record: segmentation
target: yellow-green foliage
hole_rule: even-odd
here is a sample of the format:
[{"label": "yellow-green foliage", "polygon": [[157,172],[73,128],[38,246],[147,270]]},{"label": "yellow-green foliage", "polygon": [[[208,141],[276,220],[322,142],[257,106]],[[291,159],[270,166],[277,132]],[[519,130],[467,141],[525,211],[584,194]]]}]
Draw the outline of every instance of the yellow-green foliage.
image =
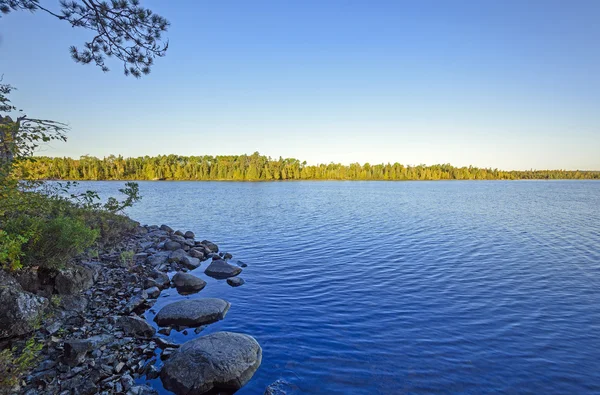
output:
[{"label": "yellow-green foliage", "polygon": [[0,352],[0,393],[7,391],[17,384],[23,375],[32,369],[39,359],[39,354],[43,347],[43,344],[37,341],[33,337],[27,340],[27,341],[22,349],[12,348],[4,350]]},{"label": "yellow-green foliage", "polygon": [[128,265],[130,266],[133,262],[134,253],[135,252],[127,250],[129,251],[122,251],[120,255],[120,259],[122,264],[124,265]]},{"label": "yellow-green foliage", "polygon": [[19,234],[13,235],[8,234],[6,231],[0,229],[0,267],[10,270],[16,270],[22,267],[21,259],[24,254],[22,247],[28,240],[28,238]]}]

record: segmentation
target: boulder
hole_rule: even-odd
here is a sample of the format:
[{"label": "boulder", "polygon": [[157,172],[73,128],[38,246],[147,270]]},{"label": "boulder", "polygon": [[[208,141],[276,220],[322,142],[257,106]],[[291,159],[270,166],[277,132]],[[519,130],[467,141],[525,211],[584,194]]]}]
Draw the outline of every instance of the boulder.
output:
[{"label": "boulder", "polygon": [[202,240],[201,244],[206,247],[212,252],[213,252],[217,253],[219,250],[218,246],[214,243],[210,241],[206,240]]},{"label": "boulder", "polygon": [[184,244],[186,240],[184,236],[183,238],[183,233],[179,232],[182,234],[177,234],[177,231],[176,234],[172,236],[171,235],[171,240],[177,242],[181,244]]},{"label": "boulder", "polygon": [[168,287],[170,283],[170,280],[167,274],[163,272],[157,271],[159,270],[155,270],[150,273],[150,278],[154,280],[156,284],[159,288],[163,289]]},{"label": "boulder", "polygon": [[173,276],[172,281],[176,288],[179,293],[194,293],[199,291],[203,289],[206,285],[205,281],[191,274],[179,272]]},{"label": "boulder", "polygon": [[183,394],[201,394],[211,391],[216,393],[220,390],[234,392],[242,387],[250,380],[262,362],[262,349],[255,339],[247,335],[229,332],[217,332],[184,343],[165,363],[160,375],[164,387],[178,395]]},{"label": "boulder", "polygon": [[243,270],[240,267],[232,265],[223,260],[218,259],[212,261],[205,271],[206,274],[214,278],[223,279],[236,276]]},{"label": "boulder", "polygon": [[93,285],[97,275],[95,269],[89,266],[77,265],[70,265],[65,268],[60,270],[56,276],[55,281],[55,289],[58,294],[65,295],[77,293],[88,289]]},{"label": "boulder", "polygon": [[231,305],[225,300],[213,298],[200,298],[202,299],[185,300],[171,303],[163,307],[157,314],[154,319],[159,326],[181,326],[194,327],[215,322],[223,319]]},{"label": "boulder", "polygon": [[195,236],[194,232],[190,231],[186,231],[184,235],[185,238],[190,239],[194,239],[195,237]]},{"label": "boulder", "polygon": [[169,257],[169,262],[173,262],[180,263],[184,258],[188,256],[186,251],[182,249],[178,249],[176,250],[171,252],[170,256]]},{"label": "boulder", "polygon": [[231,286],[233,287],[237,287],[243,285],[245,282],[242,278],[238,277],[232,277],[227,279],[227,283]]},{"label": "boulder", "polygon": [[6,272],[0,270],[0,307],[0,339],[23,335],[35,330],[35,323],[41,316],[44,310],[49,304],[48,300],[43,297],[24,291],[18,283]]},{"label": "boulder", "polygon": [[120,316],[116,318],[116,323],[118,327],[122,329],[124,333],[128,336],[134,336],[140,338],[151,338],[155,335],[155,330],[146,320],[139,317],[131,316]]},{"label": "boulder", "polygon": [[155,267],[156,267],[167,262],[170,254],[170,252],[166,251],[161,251],[148,257],[146,261],[150,266]]},{"label": "boulder", "polygon": [[180,249],[181,249],[182,245],[179,243],[175,241],[166,241],[164,244],[164,249],[170,251],[174,251]]},{"label": "boulder", "polygon": [[188,269],[192,270],[197,268],[199,267],[201,263],[200,259],[186,255],[178,262],[182,265]]},{"label": "boulder", "polygon": [[204,249],[198,248],[197,247],[190,249],[189,254],[189,255],[195,258],[197,258],[201,260],[204,259]]}]

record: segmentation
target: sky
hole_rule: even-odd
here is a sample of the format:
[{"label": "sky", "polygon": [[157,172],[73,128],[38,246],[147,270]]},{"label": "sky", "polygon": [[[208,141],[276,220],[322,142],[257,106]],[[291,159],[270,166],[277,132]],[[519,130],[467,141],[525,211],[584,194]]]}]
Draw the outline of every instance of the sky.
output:
[{"label": "sky", "polygon": [[[110,155],[139,156],[164,154],[197,155],[251,154],[256,151],[272,157],[293,157],[313,163],[400,163],[412,165],[445,163],[507,169],[600,169],[600,0],[582,1],[399,0],[211,1],[176,1],[142,0],[142,4],[170,20],[168,55],[157,60],[151,74],[138,80],[123,75],[119,61],[110,61],[108,74],[93,65],[78,65],[69,58],[69,47],[90,40],[93,32],[77,29],[44,13],[16,12],[0,17],[0,70],[5,82],[18,88],[11,99],[30,116],[67,122],[71,127],[68,143],[53,143],[38,154],[53,156]],[[58,11],[58,0],[40,0],[48,8]]]}]

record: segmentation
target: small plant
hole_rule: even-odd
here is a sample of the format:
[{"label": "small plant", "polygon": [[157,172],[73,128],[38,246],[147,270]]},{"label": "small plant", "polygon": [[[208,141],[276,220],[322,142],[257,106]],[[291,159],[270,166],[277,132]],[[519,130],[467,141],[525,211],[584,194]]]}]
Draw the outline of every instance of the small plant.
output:
[{"label": "small plant", "polygon": [[122,251],[120,255],[120,260],[123,266],[129,266],[129,267],[133,266],[134,251],[128,250],[126,251]]},{"label": "small plant", "polygon": [[62,299],[63,298],[59,295],[52,295],[50,300],[52,305],[55,307],[59,307],[61,303]]},{"label": "small plant", "polygon": [[39,361],[39,354],[43,347],[42,343],[37,341],[33,336],[25,342],[24,348],[20,350],[16,347],[4,349],[0,353],[0,392],[4,390],[9,390],[16,385],[24,374],[32,369],[35,364]]}]

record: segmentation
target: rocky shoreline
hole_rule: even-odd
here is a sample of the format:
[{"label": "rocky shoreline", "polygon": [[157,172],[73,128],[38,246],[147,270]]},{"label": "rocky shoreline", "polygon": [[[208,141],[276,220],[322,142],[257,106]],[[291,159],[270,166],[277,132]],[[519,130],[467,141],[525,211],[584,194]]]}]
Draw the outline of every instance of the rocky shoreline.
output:
[{"label": "rocky shoreline", "polygon": [[[158,332],[144,317],[144,312],[152,307],[163,290],[173,287],[181,294],[194,294],[206,287],[206,282],[190,272],[206,262],[205,275],[224,280],[233,287],[242,285],[245,281],[238,276],[246,265],[240,262],[230,264],[231,254],[220,252],[217,245],[207,240],[197,241],[193,232],[182,232],[163,226],[137,226],[134,233],[124,238],[120,244],[100,251],[94,259],[80,259],[53,273],[33,269],[14,276],[0,270],[0,304],[11,307],[0,310],[0,348],[20,346],[30,334],[42,348],[39,362],[11,392],[31,395],[44,394],[125,394],[129,395],[156,394],[156,390],[139,382],[160,377],[164,387],[176,394],[200,393],[233,393],[249,381],[262,362],[262,349],[256,340],[249,335],[227,332],[218,332],[196,338],[181,345],[173,343],[166,338],[171,331],[202,327],[225,318],[230,306],[226,300],[196,296],[168,304],[158,311],[154,319],[159,328]],[[270,386],[266,393],[285,394],[277,388]],[[161,371],[156,367],[157,357],[164,361]]]}]

